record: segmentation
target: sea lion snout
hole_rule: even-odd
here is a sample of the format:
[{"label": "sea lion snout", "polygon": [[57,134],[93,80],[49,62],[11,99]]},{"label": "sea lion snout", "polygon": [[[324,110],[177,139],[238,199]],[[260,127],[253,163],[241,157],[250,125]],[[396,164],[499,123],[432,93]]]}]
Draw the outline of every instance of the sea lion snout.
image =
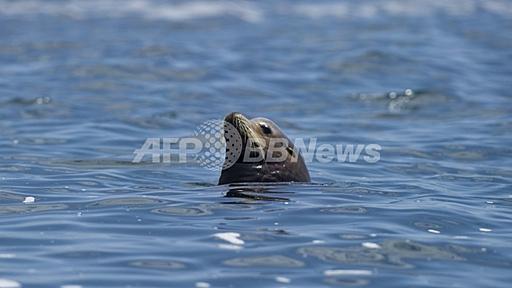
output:
[{"label": "sea lion snout", "polygon": [[225,121],[233,125],[234,125],[236,119],[240,117],[244,117],[243,114],[242,114],[238,112],[232,112],[225,116],[224,121]]}]

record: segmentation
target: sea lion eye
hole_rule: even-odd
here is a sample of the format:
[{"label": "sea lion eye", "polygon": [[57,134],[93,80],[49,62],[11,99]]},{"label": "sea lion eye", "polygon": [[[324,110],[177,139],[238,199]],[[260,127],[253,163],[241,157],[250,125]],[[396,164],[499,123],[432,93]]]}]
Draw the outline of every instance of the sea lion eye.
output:
[{"label": "sea lion eye", "polygon": [[264,134],[270,134],[272,133],[272,129],[265,123],[260,123],[260,126]]}]

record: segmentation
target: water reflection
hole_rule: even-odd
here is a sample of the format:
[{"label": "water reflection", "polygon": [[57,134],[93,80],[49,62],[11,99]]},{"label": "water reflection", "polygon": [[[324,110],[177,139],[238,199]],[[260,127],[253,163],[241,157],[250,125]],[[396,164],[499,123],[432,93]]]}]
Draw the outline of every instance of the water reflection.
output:
[{"label": "water reflection", "polygon": [[316,246],[299,248],[298,253],[307,256],[311,256],[327,262],[350,264],[393,266],[404,268],[411,268],[415,266],[406,260],[416,260],[423,259],[438,260],[461,261],[466,259],[457,253],[460,249],[456,251],[450,247],[445,247],[434,245],[430,245],[408,240],[387,240],[380,244],[378,249],[370,248],[365,248],[364,246],[344,247],[326,247]]},{"label": "water reflection", "polygon": [[259,184],[250,183],[246,184],[229,184],[227,187],[230,189],[226,192],[225,197],[232,197],[250,199],[254,200],[275,201],[281,201],[285,202],[291,200],[286,196],[294,193],[292,192],[280,192],[273,189],[277,184]]}]

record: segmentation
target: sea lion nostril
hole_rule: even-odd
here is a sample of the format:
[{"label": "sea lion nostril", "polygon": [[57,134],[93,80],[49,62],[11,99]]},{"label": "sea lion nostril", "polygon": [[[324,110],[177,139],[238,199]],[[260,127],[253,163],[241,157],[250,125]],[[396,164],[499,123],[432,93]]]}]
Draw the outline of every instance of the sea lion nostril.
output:
[{"label": "sea lion nostril", "polygon": [[238,122],[242,119],[245,119],[245,115],[244,117],[243,114],[242,114],[238,112],[233,112],[229,114],[224,118],[224,121],[230,124],[235,126],[236,127],[238,126]]}]

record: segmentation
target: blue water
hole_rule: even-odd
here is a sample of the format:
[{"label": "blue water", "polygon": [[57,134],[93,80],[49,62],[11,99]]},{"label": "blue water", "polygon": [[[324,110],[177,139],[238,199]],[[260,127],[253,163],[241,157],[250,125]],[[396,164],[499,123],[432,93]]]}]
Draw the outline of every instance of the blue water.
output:
[{"label": "blue water", "polygon": [[[509,287],[512,277],[512,94],[512,2],[501,0],[412,1],[233,1],[183,2],[150,0],[60,1],[0,0],[0,287],[325,287],[348,286],[375,287]],[[220,173],[203,168],[198,163],[174,164],[132,163],[133,153],[149,137],[177,137],[189,135],[204,121],[220,118],[232,111],[271,118],[291,137],[316,137],[319,144],[378,144],[382,146],[380,162],[309,162],[313,184],[271,185],[253,193],[256,197],[230,197],[229,187],[216,185]],[[236,239],[222,239],[215,233],[239,233]]]}]

